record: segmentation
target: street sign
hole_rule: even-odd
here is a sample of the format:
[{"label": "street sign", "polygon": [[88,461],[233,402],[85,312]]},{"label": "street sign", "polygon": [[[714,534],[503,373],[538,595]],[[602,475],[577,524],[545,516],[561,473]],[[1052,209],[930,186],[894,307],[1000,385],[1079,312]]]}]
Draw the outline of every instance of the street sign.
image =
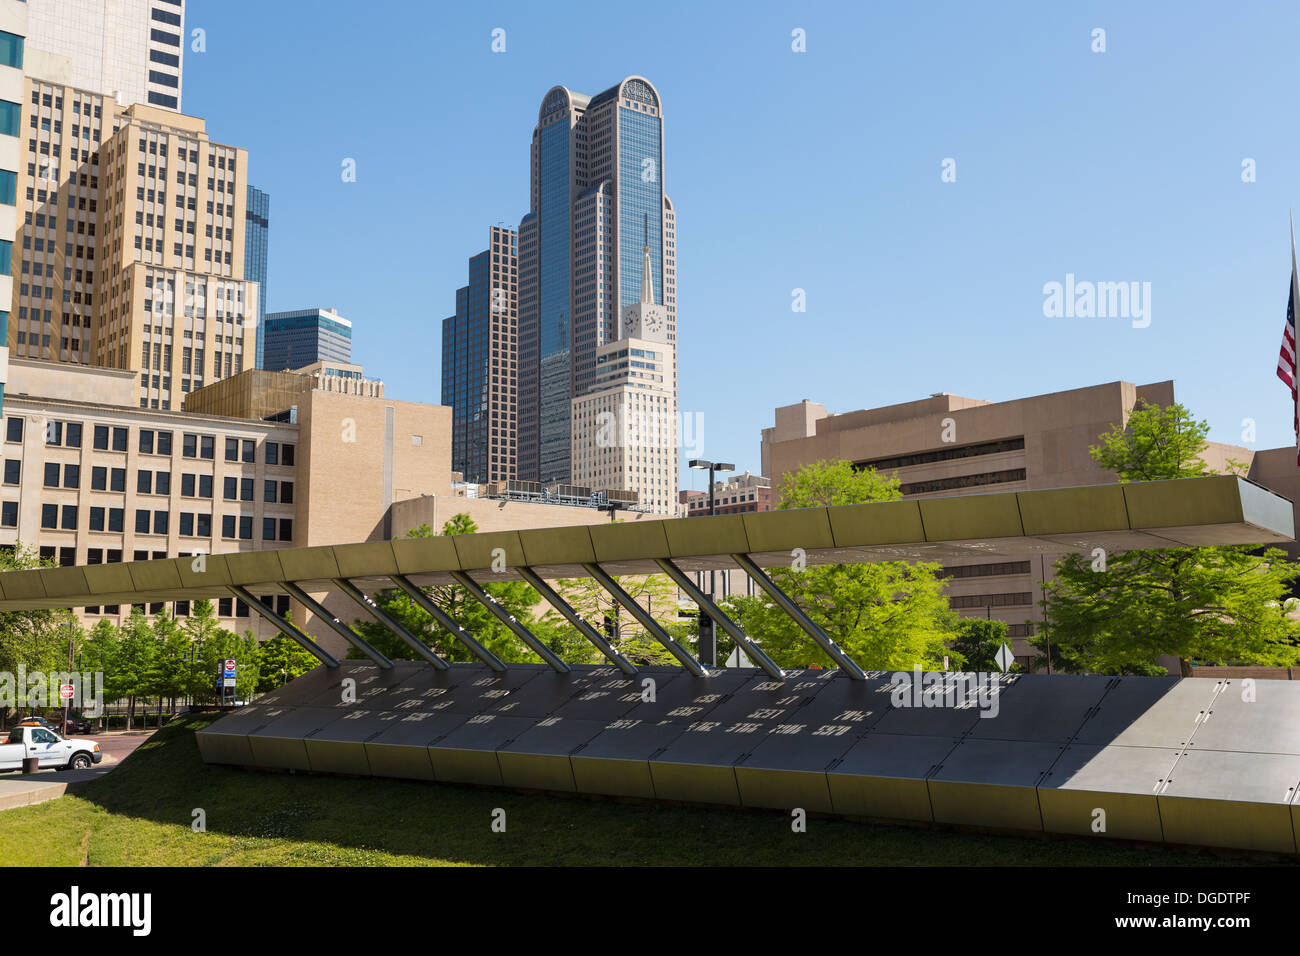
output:
[{"label": "street sign", "polygon": [[236,680],[232,678],[227,678],[223,680],[223,686],[228,688],[232,688],[236,686]]},{"label": "street sign", "polygon": [[59,689],[60,699],[63,700],[69,700],[73,698],[75,693],[74,684],[61,684]]},{"label": "street sign", "polygon": [[746,654],[738,647],[737,647],[727,659],[725,666],[730,668],[741,667],[750,667],[754,666]]},{"label": "street sign", "polygon": [[1004,642],[1001,646],[995,658],[1000,669],[1004,674],[1015,660],[1008,645]]}]

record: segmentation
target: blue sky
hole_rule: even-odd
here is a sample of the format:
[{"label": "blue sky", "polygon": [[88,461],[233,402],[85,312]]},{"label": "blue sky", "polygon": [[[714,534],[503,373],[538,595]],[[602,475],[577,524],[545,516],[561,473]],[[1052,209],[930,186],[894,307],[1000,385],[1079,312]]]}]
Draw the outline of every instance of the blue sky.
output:
[{"label": "blue sky", "polygon": [[[354,356],[399,399],[439,401],[440,321],[454,311],[454,293],[495,222],[516,226],[528,203],[528,146],[542,96],[555,83],[593,94],[636,72],[653,80],[664,102],[667,190],[677,206],[681,409],[704,414],[704,455],[759,471],[759,434],[776,406],[811,398],[838,413],[948,392],[996,401],[1106,382],[1175,380],[1177,398],[1211,425],[1211,439],[1241,444],[1243,418],[1257,422],[1256,449],[1293,443],[1290,395],[1274,375],[1290,271],[1288,208],[1300,205],[1300,125],[1297,121],[1299,6],[1279,3],[923,4],[488,3],[189,1],[186,28],[206,30],[206,53],[186,52],[184,111],[206,118],[212,138],[249,149],[252,182],[273,195],[268,306],[274,310],[334,305],[354,321]],[[1150,282],[1150,326],[1136,329],[1127,318],[1045,318],[1043,286],[1070,273],[1080,280]],[[506,29],[506,53],[491,52],[491,31]],[[357,182],[341,182],[341,162],[356,159]],[[793,29],[806,31],[806,53],[791,52]],[[793,289],[806,290],[806,313],[791,311]],[[944,159],[956,160],[956,182],[940,181]],[[1105,29],[1106,53],[1092,52],[1094,28]],[[1254,159],[1257,181],[1242,183],[1242,161]],[[684,472],[684,487],[705,487],[699,473]]]}]

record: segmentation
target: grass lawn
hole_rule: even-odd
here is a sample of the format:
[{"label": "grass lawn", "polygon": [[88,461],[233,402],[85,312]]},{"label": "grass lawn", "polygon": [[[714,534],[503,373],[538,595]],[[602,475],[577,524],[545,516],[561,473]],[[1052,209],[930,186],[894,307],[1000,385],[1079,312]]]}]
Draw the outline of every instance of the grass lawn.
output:
[{"label": "grass lawn", "polygon": [[[198,717],[171,724],[132,754],[119,768],[75,794],[35,806],[0,812],[0,864],[24,866],[403,865],[951,865],[1190,866],[1231,865],[1235,862],[1208,855],[1068,840],[995,837],[812,817],[805,834],[792,833],[786,813],[659,806],[392,780],[342,778],[257,772],[203,764],[193,732],[215,718]],[[493,833],[490,824],[494,807],[507,812],[507,833]],[[190,823],[196,808],[205,810],[207,832],[194,833]]]}]

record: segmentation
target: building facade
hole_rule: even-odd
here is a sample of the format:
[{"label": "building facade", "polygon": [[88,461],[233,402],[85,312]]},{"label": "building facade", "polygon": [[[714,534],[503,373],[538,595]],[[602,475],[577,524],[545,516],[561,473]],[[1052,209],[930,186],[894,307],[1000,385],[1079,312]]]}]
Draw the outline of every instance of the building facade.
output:
[{"label": "building facade", "polygon": [[255,336],[243,332],[255,324],[258,287],[243,280],[247,151],[211,142],[200,119],[140,105],[120,111],[113,100],[85,91],[29,78],[24,111],[28,161],[20,184],[24,206],[20,250],[11,267],[15,279],[17,323],[11,321],[8,342],[14,354],[27,358],[128,369],[137,372],[140,407],[179,410],[186,392],[251,366]]},{"label": "building facade", "polygon": [[[676,299],[675,220],[672,205],[664,190],[663,116],[659,94],[648,80],[635,75],[594,96],[554,86],[543,98],[532,140],[530,160],[530,212],[522,218],[519,234],[519,477],[544,483],[572,481],[572,398],[586,394],[595,382],[597,349],[620,338],[619,313],[640,301],[644,263],[643,248],[648,246],[653,301],[666,309],[668,342],[676,347]],[[672,388],[677,393],[674,366]]]},{"label": "building facade", "polygon": [[250,184],[247,189],[245,229],[245,252],[244,275],[248,281],[258,283],[255,368],[264,368],[264,346],[269,237],[270,196]]},{"label": "building facade", "polygon": [[[770,511],[773,507],[772,487],[770,478],[746,472],[725,480],[716,481],[713,489],[714,513],[720,515]],[[710,512],[710,499],[708,491],[683,490],[679,496],[679,501],[683,506],[682,515],[687,517],[708,516]]]},{"label": "building facade", "polygon": [[493,226],[490,230],[489,248],[468,260],[469,283],[456,291],[456,314],[442,321],[442,347],[441,404],[453,409],[452,470],[461,473],[465,482],[478,483],[508,479],[516,476],[517,458],[518,281],[517,262],[517,235],[513,230]]},{"label": "building facade", "polygon": [[29,0],[29,44],[39,53],[36,76],[103,95],[125,106],[141,103],[177,112],[181,109],[183,59],[185,40],[185,0]]},{"label": "building facade", "polygon": [[[762,431],[762,468],[777,486],[784,477],[813,462],[845,460],[899,479],[905,499],[1069,487],[1113,483],[1116,476],[1094,464],[1088,450],[1111,425],[1125,423],[1138,400],[1165,407],[1175,401],[1172,381],[1141,386],[1119,382],[996,403],[941,393],[910,403],[832,415],[820,404],[807,401],[775,410],[775,425]],[[1040,622],[1043,588],[1060,554],[1034,551],[1017,560],[986,561],[973,554],[967,560],[943,560],[950,606],[964,617],[984,617],[1007,622],[1014,652],[1021,663],[1028,663],[1037,652],[1026,642]],[[1254,455],[1246,448],[1210,443],[1202,456],[1215,471],[1227,471],[1230,459],[1251,468]],[[1290,449],[1290,469],[1297,477],[1294,449]]]},{"label": "building facade", "polygon": [[5,386],[8,376],[8,330],[13,302],[13,281],[11,271],[18,231],[18,190],[22,158],[22,106],[25,90],[26,35],[28,31],[28,3],[23,0],[0,0],[0,412],[3,408]]},{"label": "building facade", "polygon": [[321,361],[351,363],[352,322],[331,309],[308,309],[266,314],[264,321],[264,368],[274,371],[299,368]]}]

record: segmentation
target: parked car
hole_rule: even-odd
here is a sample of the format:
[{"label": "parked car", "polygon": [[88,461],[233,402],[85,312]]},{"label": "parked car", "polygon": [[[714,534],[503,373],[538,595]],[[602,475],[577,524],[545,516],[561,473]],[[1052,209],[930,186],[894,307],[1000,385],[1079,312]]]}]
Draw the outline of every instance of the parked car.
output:
[{"label": "parked car", "polygon": [[39,768],[74,769],[86,769],[101,762],[103,755],[98,744],[94,741],[82,738],[66,738],[48,727],[27,725],[13,728],[9,733],[7,743],[0,745],[0,771],[21,769],[23,760],[28,757],[37,757]]},{"label": "parked car", "polygon": [[67,718],[66,729],[66,733],[73,734],[87,735],[93,732],[92,722],[79,715],[69,714]]},{"label": "parked car", "polygon": [[45,727],[53,730],[57,730],[57,726],[44,717],[31,715],[22,717],[18,722],[17,726],[23,727],[28,726],[36,726]]}]

